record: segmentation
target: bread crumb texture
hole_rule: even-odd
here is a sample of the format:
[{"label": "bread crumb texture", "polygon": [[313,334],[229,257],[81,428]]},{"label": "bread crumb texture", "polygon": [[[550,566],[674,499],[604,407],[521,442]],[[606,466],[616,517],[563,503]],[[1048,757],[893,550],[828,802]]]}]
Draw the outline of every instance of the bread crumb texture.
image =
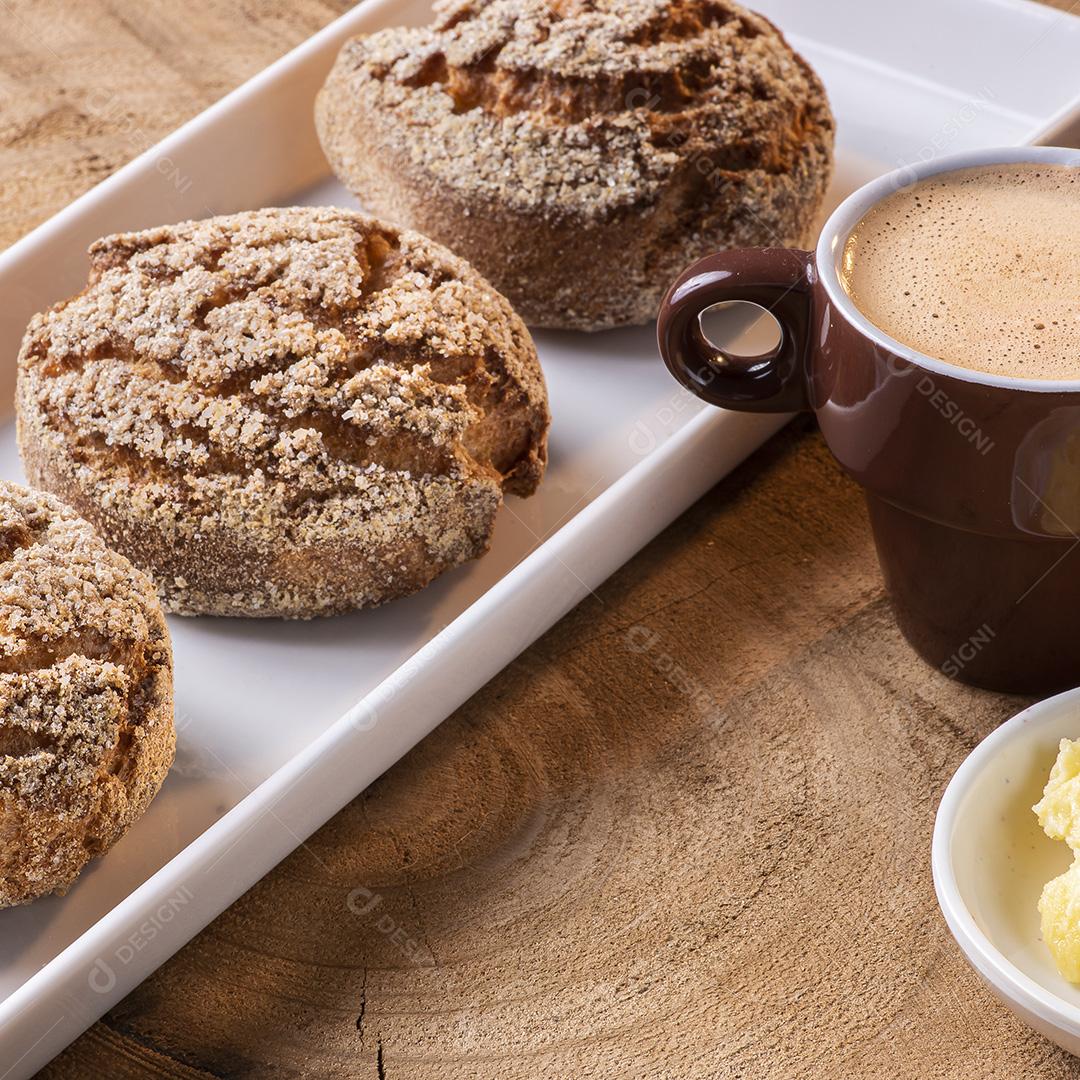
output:
[{"label": "bread crumb texture", "polygon": [[548,418],[545,386],[531,338],[504,298],[465,263],[419,235],[386,226],[363,215],[327,207],[262,210],[107,238],[92,245],[90,283],[82,294],[33,319],[21,351],[19,393],[20,445],[30,480],[64,498],[98,526],[110,542],[151,573],[168,608],[185,613],[310,616],[371,605],[418,589],[441,572],[486,551],[503,492],[531,494],[544,472]]},{"label": "bread crumb texture", "polygon": [[[317,117],[323,144],[336,171],[369,208],[427,232],[471,260],[505,292],[530,322],[590,328],[652,318],[673,257],[681,263],[716,246],[779,246],[805,242],[831,174],[833,121],[820,80],[767,20],[727,0],[442,0],[429,27],[389,29],[347,42],[319,99]],[[629,308],[616,295],[589,297],[602,283],[575,274],[564,296],[553,279],[543,297],[526,277],[527,247],[539,245],[544,258],[574,260],[574,239],[594,230],[613,250],[585,248],[584,257],[598,260],[623,293],[640,294]],[[521,219],[522,230],[493,235],[491,215]],[[620,223],[633,229],[624,237],[611,228]]]},{"label": "bread crumb texture", "polygon": [[92,527],[52,497],[0,482],[0,906],[20,905],[48,892],[64,892],[88,860],[106,851],[144,811],[165,777],[174,753],[171,652],[165,621],[151,581],[103,543]]}]

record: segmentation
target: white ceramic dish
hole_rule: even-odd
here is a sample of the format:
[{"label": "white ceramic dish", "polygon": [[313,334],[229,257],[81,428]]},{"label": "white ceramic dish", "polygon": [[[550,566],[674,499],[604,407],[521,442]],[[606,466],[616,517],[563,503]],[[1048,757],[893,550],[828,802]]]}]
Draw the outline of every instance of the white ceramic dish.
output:
[{"label": "white ceramic dish", "polygon": [[935,824],[932,858],[935,887],[946,922],[968,960],[993,992],[1027,1024],[1071,1053],[1080,1054],[1080,988],[1062,979],[1041,937],[1037,904],[1043,885],[1069,867],[1072,856],[1066,844],[1047,838],[1030,808],[1039,800],[1062,738],[1080,738],[1080,692],[1079,688],[1041,702],[1010,719],[979,744],[959,768],[943,795]]},{"label": "white ceramic dish", "polygon": [[[179,762],[147,816],[66,895],[0,914],[0,1080],[28,1076],[216,915],[782,424],[785,419],[703,410],[670,380],[656,356],[650,328],[595,336],[539,334],[554,416],[551,469],[539,496],[506,507],[491,554],[408,600],[371,613],[308,624],[175,619]],[[824,77],[839,121],[838,173],[829,208],[856,186],[898,164],[955,150],[1032,141],[1077,113],[1080,79],[1069,76],[1080,49],[1080,21],[1020,0],[910,0],[897,10],[850,1],[765,0],[761,8],[787,31]],[[0,256],[0,476],[20,478],[10,424],[15,353],[29,314],[82,287],[87,243],[104,233],[256,206],[351,201],[329,176],[310,121],[312,100],[343,40],[390,23],[427,21],[426,0],[368,0],[118,173]],[[976,22],[980,48],[967,47]]]}]

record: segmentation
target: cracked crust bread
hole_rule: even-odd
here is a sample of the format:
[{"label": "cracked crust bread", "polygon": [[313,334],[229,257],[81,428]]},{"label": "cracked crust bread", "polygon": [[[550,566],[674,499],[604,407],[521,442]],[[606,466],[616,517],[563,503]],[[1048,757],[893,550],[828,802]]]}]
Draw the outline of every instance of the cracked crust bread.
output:
[{"label": "cracked crust bread", "polygon": [[90,282],[82,294],[33,319],[20,352],[17,398],[20,449],[30,482],[57,495],[95,525],[110,544],[152,575],[167,610],[187,614],[310,617],[370,606],[417,591],[442,572],[486,552],[504,492],[530,495],[543,475],[549,418],[543,377],[529,333],[506,301],[463,261],[425,238],[353,212],[325,207],[262,210],[106,238],[92,245]]},{"label": "cracked crust bread", "polygon": [[88,861],[108,850],[143,813],[163,782],[174,755],[172,668],[169,634],[152,582],[125,558],[108,549],[91,527],[53,497],[0,481],[0,908],[25,903],[50,892],[64,893]]},{"label": "cracked crust bread", "polygon": [[346,42],[316,103],[316,123],[325,153],[337,175],[368,210],[431,236],[473,263],[511,302],[529,325],[593,330],[653,320],[665,289],[687,264],[719,248],[809,245],[831,175],[834,123],[821,81],[769,21],[727,0],[442,0],[429,27],[389,29]]}]

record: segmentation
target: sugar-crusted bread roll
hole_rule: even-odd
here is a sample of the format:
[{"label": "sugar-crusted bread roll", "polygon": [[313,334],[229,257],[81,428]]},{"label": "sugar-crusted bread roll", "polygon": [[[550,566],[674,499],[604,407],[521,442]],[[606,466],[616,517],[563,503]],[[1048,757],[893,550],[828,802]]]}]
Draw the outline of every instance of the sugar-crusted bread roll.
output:
[{"label": "sugar-crusted bread roll", "polygon": [[108,549],[90,525],[49,496],[0,481],[0,907],[24,903],[48,893],[65,891],[89,860],[107,851],[142,814],[163,783],[174,754],[171,650],[167,627],[151,581],[121,556]]},{"label": "sugar-crusted bread roll", "polygon": [[444,571],[486,551],[504,492],[531,495],[545,470],[548,415],[544,381],[529,333],[504,299],[463,261],[427,239],[356,213],[326,208],[293,208],[252,212],[102,239],[91,248],[91,277],[85,292],[33,320],[23,343],[17,392],[20,448],[30,481],[62,498],[98,527],[107,540],[153,576],[167,609],[183,613],[308,617],[368,606],[413,592]]},{"label": "sugar-crusted bread roll", "polygon": [[368,210],[431,236],[469,260],[503,292],[530,325],[594,330],[653,319],[665,288],[688,262],[723,247],[807,245],[832,172],[833,121],[820,79],[767,20],[727,0],[442,0],[431,27],[390,29],[346,43],[316,103],[316,125],[332,168]]}]

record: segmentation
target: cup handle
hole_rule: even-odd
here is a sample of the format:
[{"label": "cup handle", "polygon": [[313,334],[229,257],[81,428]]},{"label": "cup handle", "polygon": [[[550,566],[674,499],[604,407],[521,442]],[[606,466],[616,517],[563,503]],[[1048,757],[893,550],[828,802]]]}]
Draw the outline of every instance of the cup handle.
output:
[{"label": "cup handle", "polygon": [[[694,264],[672,285],[661,307],[657,331],[660,351],[671,373],[685,388],[711,404],[741,411],[762,412],[795,412],[809,408],[806,362],[810,339],[811,288],[815,274],[813,254],[805,250],[779,249],[737,249],[715,253]],[[780,324],[781,336],[778,345],[766,354],[750,357],[732,356],[710,343],[702,330],[699,317],[705,309],[723,301],[750,301],[770,311]]]}]

